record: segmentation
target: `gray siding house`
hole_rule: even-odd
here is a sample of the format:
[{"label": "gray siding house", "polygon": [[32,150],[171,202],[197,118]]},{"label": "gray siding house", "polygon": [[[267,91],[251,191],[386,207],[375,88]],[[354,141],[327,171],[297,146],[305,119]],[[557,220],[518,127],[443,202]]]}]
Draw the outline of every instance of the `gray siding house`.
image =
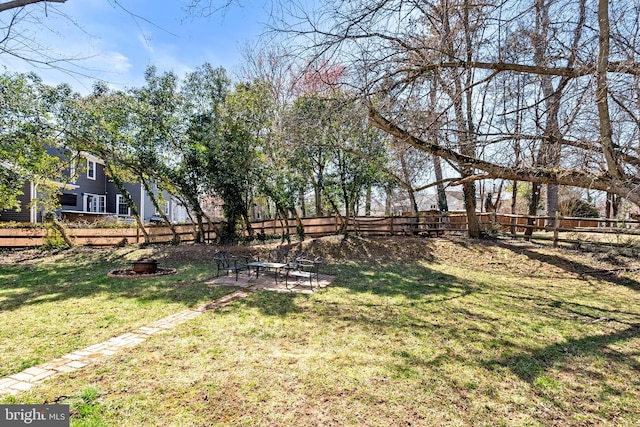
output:
[{"label": "gray siding house", "polygon": [[[72,221],[83,221],[94,222],[98,220],[107,218],[132,221],[131,210],[125,199],[110,179],[106,176],[104,162],[90,153],[82,152],[73,166],[66,172],[66,176],[75,178],[69,178],[69,182],[62,185],[63,190],[59,197],[61,207],[58,213],[64,219]],[[0,221],[37,222],[42,222],[42,213],[36,208],[28,208],[29,204],[37,197],[37,187],[28,181],[24,186],[22,195],[19,199],[21,203],[21,210],[6,210],[0,211]],[[144,222],[150,222],[156,218],[158,213],[141,183],[128,183],[126,186]],[[162,195],[164,204],[163,209],[172,222],[185,222],[188,217],[186,209],[165,191]]]},{"label": "gray siding house", "polygon": [[34,184],[26,181],[22,188],[22,195],[18,196],[18,200],[20,201],[21,209],[19,210],[0,210],[0,221],[30,222],[34,223],[42,221],[42,214],[35,208],[30,208],[28,207],[31,200],[36,197],[36,189]]}]

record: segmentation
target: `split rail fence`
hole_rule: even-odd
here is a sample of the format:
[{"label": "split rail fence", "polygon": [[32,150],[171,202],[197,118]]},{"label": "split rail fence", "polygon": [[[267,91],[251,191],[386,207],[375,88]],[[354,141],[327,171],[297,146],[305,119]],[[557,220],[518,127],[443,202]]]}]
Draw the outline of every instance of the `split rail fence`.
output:
[{"label": "split rail fence", "polygon": [[[551,240],[556,245],[560,242],[578,243],[584,241],[600,240],[601,243],[614,245],[621,242],[621,236],[628,240],[637,237],[640,243],[640,220],[622,220],[536,216],[478,213],[483,230],[509,234],[516,238],[526,238],[532,240]],[[345,233],[367,236],[407,236],[411,235],[438,236],[450,234],[467,236],[467,219],[465,213],[452,213],[442,214],[435,212],[409,216],[340,218],[334,216],[302,219],[305,236],[312,238]],[[71,240],[78,246],[112,246],[120,244],[144,243],[144,236],[139,228],[104,228],[88,227],[82,228],[68,227],[66,231]],[[51,231],[47,228],[20,227],[16,228],[0,228],[0,247],[11,248],[38,247],[45,244]],[[287,227],[278,219],[253,222],[252,227],[257,236],[271,237],[288,233],[293,235],[297,232],[295,219],[290,219]],[[145,229],[149,236],[149,243],[168,243],[174,238],[168,226],[150,226]],[[184,243],[194,242],[194,225],[177,225],[176,230]],[[216,223],[206,227],[206,240],[211,243],[216,242],[216,230],[220,224]],[[524,236],[526,229],[531,229],[531,237]],[[610,237],[602,239],[593,239],[597,235]]]}]

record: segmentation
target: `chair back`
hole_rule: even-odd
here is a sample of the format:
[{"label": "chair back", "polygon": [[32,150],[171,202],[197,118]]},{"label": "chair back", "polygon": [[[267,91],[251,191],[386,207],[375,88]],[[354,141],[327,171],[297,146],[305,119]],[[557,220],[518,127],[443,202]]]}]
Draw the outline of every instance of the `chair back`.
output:
[{"label": "chair back", "polygon": [[300,257],[296,259],[295,263],[297,270],[312,273],[314,277],[318,275],[320,265],[322,262],[321,258],[318,257],[314,259],[309,259]]},{"label": "chair back", "polygon": [[231,266],[232,262],[234,262],[236,258],[236,257],[230,254],[229,252],[225,251],[216,251],[214,254],[214,259],[219,269],[220,268],[227,268]]}]

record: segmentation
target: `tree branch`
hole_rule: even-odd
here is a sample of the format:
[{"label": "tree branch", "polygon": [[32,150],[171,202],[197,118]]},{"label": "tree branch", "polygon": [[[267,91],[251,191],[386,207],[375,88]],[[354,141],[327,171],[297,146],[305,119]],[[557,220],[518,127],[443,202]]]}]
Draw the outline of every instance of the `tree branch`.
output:
[{"label": "tree branch", "polygon": [[[564,77],[573,78],[580,77],[593,74],[596,68],[596,64],[573,67],[553,67],[501,62],[463,61],[449,61],[429,64],[416,68],[408,68],[403,71],[414,74],[415,73],[421,74],[443,68],[474,68],[498,71],[510,71],[538,75],[560,76]],[[640,63],[627,61],[621,62],[612,62],[608,63],[606,68],[607,72],[620,73],[634,75],[640,75]]]},{"label": "tree branch", "polygon": [[516,167],[501,166],[481,159],[459,153],[451,149],[419,139],[382,116],[374,107],[370,105],[369,114],[369,123],[383,131],[421,150],[468,167],[486,172],[486,178],[503,179],[518,181],[524,181],[545,184],[574,186],[604,191],[617,194],[628,199],[634,203],[640,204],[640,180],[628,177],[625,179],[613,177],[607,173],[598,174],[575,170]]},{"label": "tree branch", "polygon": [[0,12],[12,9],[23,7],[32,4],[43,2],[64,3],[68,0],[13,0],[1,3],[0,4]]}]

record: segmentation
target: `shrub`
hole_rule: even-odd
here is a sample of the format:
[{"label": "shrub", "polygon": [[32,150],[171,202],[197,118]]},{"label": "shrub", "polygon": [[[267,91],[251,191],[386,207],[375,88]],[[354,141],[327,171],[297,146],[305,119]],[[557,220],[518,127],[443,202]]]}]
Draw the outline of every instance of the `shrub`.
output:
[{"label": "shrub", "polygon": [[578,198],[573,198],[560,202],[559,207],[560,213],[564,216],[570,217],[587,218],[597,218],[601,215],[597,207],[591,203],[585,200]]}]

